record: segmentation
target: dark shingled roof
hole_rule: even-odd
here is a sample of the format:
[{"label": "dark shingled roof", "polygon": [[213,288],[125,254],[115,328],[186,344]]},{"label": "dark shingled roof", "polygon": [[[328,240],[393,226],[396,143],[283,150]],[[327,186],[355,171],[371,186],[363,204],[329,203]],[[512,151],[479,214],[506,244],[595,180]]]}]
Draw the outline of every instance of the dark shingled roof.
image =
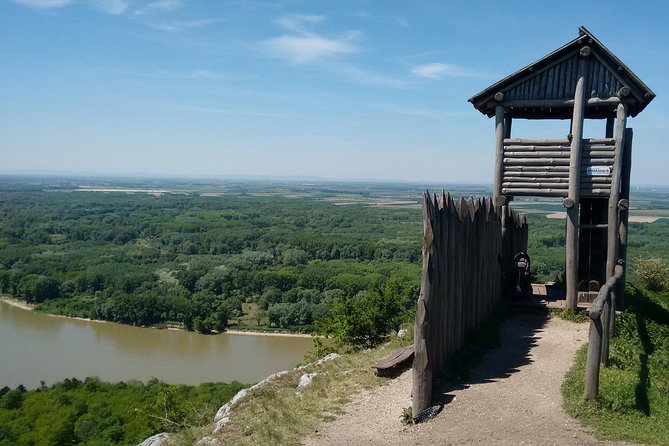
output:
[{"label": "dark shingled roof", "polygon": [[[591,48],[590,65],[586,79],[586,91],[589,98],[607,99],[618,97],[621,88],[628,87],[630,92],[621,99],[628,105],[628,115],[633,117],[642,111],[655,96],[652,90],[585,28],[581,26],[579,30],[579,36],[551,53],[492,85],[469,99],[476,109],[490,117],[495,114],[495,93],[504,93],[502,104],[514,104],[508,109],[507,114],[514,117],[537,119],[548,118],[567,119],[571,117],[571,107],[535,106],[538,100],[558,102],[574,99],[579,53],[582,47],[587,46]],[[585,116],[589,118],[603,118],[615,115],[615,106],[608,103],[589,104],[586,108]],[[522,101],[534,101],[535,105],[531,106],[522,105]]]}]

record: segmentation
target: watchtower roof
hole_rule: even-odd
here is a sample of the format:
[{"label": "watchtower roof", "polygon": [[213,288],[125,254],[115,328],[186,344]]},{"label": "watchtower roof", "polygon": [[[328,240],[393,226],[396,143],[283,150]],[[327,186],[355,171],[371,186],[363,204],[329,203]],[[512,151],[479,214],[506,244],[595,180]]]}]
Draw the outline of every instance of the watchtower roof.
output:
[{"label": "watchtower roof", "polygon": [[656,97],[652,90],[631,71],[628,67],[582,25],[579,29],[579,36],[558,49],[492,85],[469,99],[476,109],[490,117],[494,116],[496,105],[504,105],[507,109],[507,115],[520,118],[537,119],[569,119],[572,115],[574,93],[577,80],[577,71],[579,54],[585,47],[589,47],[591,60],[586,79],[586,91],[589,99],[585,112],[586,118],[607,118],[615,115],[615,98],[627,103],[629,116],[635,117]]}]

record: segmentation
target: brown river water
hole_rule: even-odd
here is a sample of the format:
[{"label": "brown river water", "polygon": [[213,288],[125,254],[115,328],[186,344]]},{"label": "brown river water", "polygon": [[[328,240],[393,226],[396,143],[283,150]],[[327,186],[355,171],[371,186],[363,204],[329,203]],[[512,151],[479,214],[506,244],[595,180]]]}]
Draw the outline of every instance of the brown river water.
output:
[{"label": "brown river water", "polygon": [[307,337],[276,336],[236,334],[205,335],[177,330],[161,330],[51,316],[15,307],[0,300],[0,386],[15,387],[21,383],[28,388],[37,388],[43,380],[49,385],[68,377],[82,379],[89,376],[96,376],[103,380],[112,382],[134,380],[146,381],[154,377],[169,383],[193,385],[208,382],[236,380],[245,383],[254,383],[275,372],[292,368],[303,360],[303,356],[312,346],[312,340]]}]

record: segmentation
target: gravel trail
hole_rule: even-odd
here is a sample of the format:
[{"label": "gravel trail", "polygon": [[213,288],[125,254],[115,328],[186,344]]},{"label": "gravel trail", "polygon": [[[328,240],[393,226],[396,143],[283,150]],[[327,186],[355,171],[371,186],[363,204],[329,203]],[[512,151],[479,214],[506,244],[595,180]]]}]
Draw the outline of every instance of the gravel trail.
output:
[{"label": "gravel trail", "polygon": [[587,339],[588,324],[577,324],[557,318],[546,319],[542,316],[518,315],[508,319],[502,329],[500,345],[488,353],[480,365],[474,370],[469,384],[460,388],[444,387],[443,398],[447,403],[441,413],[431,421],[408,427],[401,423],[402,410],[411,404],[411,369],[405,372],[385,386],[358,394],[344,409],[345,413],[333,421],[320,426],[318,431],[304,441],[305,446],[329,445],[574,445],[623,444],[598,441],[562,409],[560,387],[578,349]]}]

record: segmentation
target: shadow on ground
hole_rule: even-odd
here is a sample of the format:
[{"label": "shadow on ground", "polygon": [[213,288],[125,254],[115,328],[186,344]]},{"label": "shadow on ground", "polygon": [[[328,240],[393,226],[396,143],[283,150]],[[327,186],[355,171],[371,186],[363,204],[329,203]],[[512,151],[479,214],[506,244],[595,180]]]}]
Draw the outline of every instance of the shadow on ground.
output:
[{"label": "shadow on ground", "polygon": [[487,383],[507,378],[518,371],[520,367],[532,363],[530,351],[536,344],[536,336],[544,328],[548,318],[545,314],[511,314],[501,326],[499,344],[484,355],[480,363],[473,368],[468,379],[460,383],[444,381],[437,383],[434,387],[433,402],[443,404],[449,404],[455,396],[449,392],[468,388],[472,384]]}]

